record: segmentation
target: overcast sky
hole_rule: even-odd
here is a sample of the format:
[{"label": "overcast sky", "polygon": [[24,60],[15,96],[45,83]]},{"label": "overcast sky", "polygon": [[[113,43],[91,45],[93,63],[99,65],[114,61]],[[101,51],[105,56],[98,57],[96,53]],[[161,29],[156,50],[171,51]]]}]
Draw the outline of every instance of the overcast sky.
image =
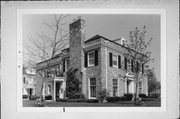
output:
[{"label": "overcast sky", "polygon": [[[86,21],[86,40],[92,37],[97,34],[101,35],[109,39],[116,39],[122,37],[128,40],[129,32],[137,27],[141,30],[145,24],[147,32],[146,35],[146,39],[149,40],[152,36],[152,43],[150,49],[152,53],[152,57],[156,60],[151,65],[151,67],[154,67],[157,78],[160,80],[160,74],[159,76],[160,70],[160,15],[139,15],[135,14],[131,15],[114,15],[110,14],[102,15],[95,14],[97,15],[89,15],[85,14],[77,15],[79,14],[75,15],[71,15],[67,17],[67,18],[63,20],[66,22],[66,26],[64,26],[64,29],[68,30],[68,26],[71,22],[72,24],[73,19],[78,17],[79,16]],[[24,15],[23,18],[23,40],[27,40],[31,37],[35,38],[38,34],[43,32],[49,35],[52,35],[51,31],[48,27],[44,25],[44,21],[45,22],[49,24],[53,24],[54,20],[54,16],[52,15]],[[27,62],[28,58],[28,56],[23,56],[24,58],[24,62]],[[23,50],[25,51],[25,46]]]}]

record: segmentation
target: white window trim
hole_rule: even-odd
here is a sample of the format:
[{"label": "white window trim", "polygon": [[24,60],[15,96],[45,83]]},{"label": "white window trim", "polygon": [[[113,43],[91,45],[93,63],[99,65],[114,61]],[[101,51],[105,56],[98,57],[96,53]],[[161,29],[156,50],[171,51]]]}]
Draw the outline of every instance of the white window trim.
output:
[{"label": "white window trim", "polygon": [[[114,78],[112,79],[117,79],[117,96],[119,96],[119,79],[118,78]],[[113,88],[114,86],[112,83]],[[113,81],[111,82],[113,83]],[[112,91],[112,93],[113,93],[113,92]],[[114,95],[113,94],[113,96],[114,96]]]},{"label": "white window trim", "polygon": [[[91,97],[91,91],[90,91],[90,79],[92,79],[93,77],[88,79],[88,97],[89,99],[98,99],[96,97]],[[95,78],[96,79],[96,78]],[[97,87],[96,87],[97,88]],[[96,90],[97,91],[97,90]],[[97,93],[97,92],[96,93]],[[97,94],[96,94],[97,95]]]},{"label": "white window trim", "polygon": [[[118,64],[119,66],[118,61],[118,56],[119,55],[115,54],[112,53],[112,67],[118,68]],[[114,65],[113,62],[113,55],[115,55],[117,58],[117,65]]]},{"label": "white window trim", "polygon": [[[92,52],[88,52],[88,60],[87,58],[88,62],[87,60],[88,64],[88,67],[93,66],[95,66],[95,51],[90,51]],[[90,53],[94,53],[94,64],[92,64],[94,65],[90,64],[89,59],[89,55]]]}]

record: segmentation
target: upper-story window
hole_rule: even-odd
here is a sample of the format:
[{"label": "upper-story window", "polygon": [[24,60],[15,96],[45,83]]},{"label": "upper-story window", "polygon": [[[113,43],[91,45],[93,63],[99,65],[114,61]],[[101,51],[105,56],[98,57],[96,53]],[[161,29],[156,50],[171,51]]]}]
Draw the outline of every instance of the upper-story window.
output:
[{"label": "upper-story window", "polygon": [[69,59],[65,59],[64,61],[63,59],[63,72],[65,72],[65,71],[69,70],[70,63]]},{"label": "upper-story window", "polygon": [[113,59],[112,57],[113,62],[112,60],[113,66],[114,67],[118,67],[118,59],[117,55],[113,54]]},{"label": "upper-story window", "polygon": [[114,54],[110,52],[109,55],[109,65],[112,67],[121,68],[121,56],[120,55]]},{"label": "upper-story window", "polygon": [[94,66],[95,64],[95,52],[93,51],[94,52],[89,52],[88,55],[88,66]]},{"label": "upper-story window", "polygon": [[96,50],[89,52],[85,53],[85,67],[93,66],[97,66],[98,64],[98,50]]}]

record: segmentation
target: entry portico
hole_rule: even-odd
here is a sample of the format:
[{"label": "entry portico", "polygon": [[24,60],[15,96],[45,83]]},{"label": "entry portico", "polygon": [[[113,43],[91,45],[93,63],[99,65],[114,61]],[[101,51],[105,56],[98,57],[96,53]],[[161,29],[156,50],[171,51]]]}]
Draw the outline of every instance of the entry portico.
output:
[{"label": "entry portico", "polygon": [[52,100],[56,100],[56,98],[64,98],[65,96],[65,94],[66,82],[64,77],[49,77],[51,78],[46,78],[43,84],[43,97],[48,96],[52,96]]}]

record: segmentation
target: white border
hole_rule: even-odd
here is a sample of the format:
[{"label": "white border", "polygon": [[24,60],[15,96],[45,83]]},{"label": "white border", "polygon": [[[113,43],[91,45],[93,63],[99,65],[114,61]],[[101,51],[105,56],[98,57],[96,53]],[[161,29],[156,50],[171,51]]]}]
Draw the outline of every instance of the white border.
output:
[{"label": "white border", "polygon": [[[22,107],[22,81],[19,79],[22,79],[22,18],[23,14],[153,14],[160,15],[161,17],[161,68],[161,107],[66,107],[66,112],[155,112],[166,111],[166,72],[167,74],[166,65],[166,37],[166,10],[164,9],[17,9],[17,79],[17,111],[24,112],[63,112],[63,107]],[[20,67],[19,69],[18,67],[19,65]]]}]

